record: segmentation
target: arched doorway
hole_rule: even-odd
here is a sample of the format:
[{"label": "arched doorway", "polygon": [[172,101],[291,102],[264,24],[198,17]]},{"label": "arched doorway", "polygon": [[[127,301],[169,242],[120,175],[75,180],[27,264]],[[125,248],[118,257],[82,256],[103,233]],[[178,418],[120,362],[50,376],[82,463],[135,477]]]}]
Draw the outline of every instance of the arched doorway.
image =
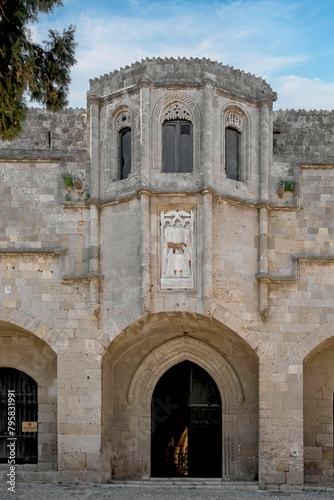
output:
[{"label": "arched doorway", "polygon": [[[14,449],[10,446],[15,447],[15,464],[29,464],[37,463],[38,459],[37,448],[37,422],[38,404],[37,395],[38,389],[37,382],[31,377],[22,371],[12,368],[0,368],[0,463],[8,463],[9,454],[12,450],[13,457]],[[29,428],[34,428],[33,432],[28,431]]]},{"label": "arched doorway", "polygon": [[154,477],[173,477],[177,476],[200,477],[222,477],[222,406],[220,394],[216,384],[210,375],[201,367],[191,361],[184,361],[171,368],[161,377],[156,386],[152,396],[151,455],[151,472]]}]

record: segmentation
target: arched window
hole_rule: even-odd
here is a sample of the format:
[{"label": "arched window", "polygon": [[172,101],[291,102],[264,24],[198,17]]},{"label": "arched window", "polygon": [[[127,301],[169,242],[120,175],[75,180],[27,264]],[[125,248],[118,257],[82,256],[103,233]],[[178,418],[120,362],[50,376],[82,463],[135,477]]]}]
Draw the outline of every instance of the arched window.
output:
[{"label": "arched window", "polygon": [[227,127],[225,130],[225,170],[227,178],[239,181],[240,179],[240,153],[241,133],[237,130],[233,128]]},{"label": "arched window", "polygon": [[124,128],[119,131],[119,179],[126,179],[131,172],[131,128]]},{"label": "arched window", "polygon": [[245,116],[243,112],[235,107],[225,110],[224,127],[224,152],[225,170],[226,178],[238,181],[245,181],[248,175],[245,163],[245,152],[246,144],[245,140],[246,122]]},{"label": "arched window", "polygon": [[185,120],[170,120],[163,122],[162,139],[163,163],[163,172],[168,173],[179,172],[183,173],[188,172],[192,172],[193,168],[193,141],[192,122]]}]

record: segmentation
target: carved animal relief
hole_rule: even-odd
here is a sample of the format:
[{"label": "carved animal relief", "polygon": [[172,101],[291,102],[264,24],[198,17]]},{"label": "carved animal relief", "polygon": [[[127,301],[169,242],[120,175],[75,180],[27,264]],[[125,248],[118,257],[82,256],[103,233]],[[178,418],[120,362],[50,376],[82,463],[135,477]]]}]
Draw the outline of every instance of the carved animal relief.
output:
[{"label": "carved animal relief", "polygon": [[194,288],[194,263],[195,257],[194,234],[194,211],[171,210],[160,212],[161,242],[161,288],[166,289],[183,289]]}]

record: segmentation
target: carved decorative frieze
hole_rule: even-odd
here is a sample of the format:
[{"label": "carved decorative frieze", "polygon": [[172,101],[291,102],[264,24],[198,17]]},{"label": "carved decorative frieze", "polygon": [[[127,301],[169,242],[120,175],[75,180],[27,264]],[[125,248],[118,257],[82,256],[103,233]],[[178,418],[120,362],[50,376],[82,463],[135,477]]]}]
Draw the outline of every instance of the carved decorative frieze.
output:
[{"label": "carved decorative frieze", "polygon": [[195,215],[194,210],[189,211],[179,210],[160,211],[161,245],[161,289],[190,289],[194,288],[195,241],[194,236],[194,231]]}]

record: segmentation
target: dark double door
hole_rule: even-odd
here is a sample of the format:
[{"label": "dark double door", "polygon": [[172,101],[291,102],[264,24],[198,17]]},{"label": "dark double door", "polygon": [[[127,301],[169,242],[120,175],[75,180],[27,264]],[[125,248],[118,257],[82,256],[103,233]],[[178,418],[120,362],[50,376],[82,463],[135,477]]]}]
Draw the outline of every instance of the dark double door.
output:
[{"label": "dark double door", "polygon": [[[32,463],[37,463],[38,459],[37,452],[37,432],[24,432],[22,424],[29,424],[37,422],[37,414],[38,410],[37,397],[37,383],[29,376],[22,371],[11,368],[0,368],[0,463],[8,463],[9,458],[15,456],[14,460],[16,464]],[[15,451],[12,444],[12,443],[15,443]]]},{"label": "dark double door", "polygon": [[179,476],[198,477],[222,477],[222,411],[220,394],[216,385],[211,376],[199,366],[189,361],[185,361],[168,370],[160,379],[154,391],[152,399],[152,438],[151,442],[152,476],[157,477],[175,477]]}]

